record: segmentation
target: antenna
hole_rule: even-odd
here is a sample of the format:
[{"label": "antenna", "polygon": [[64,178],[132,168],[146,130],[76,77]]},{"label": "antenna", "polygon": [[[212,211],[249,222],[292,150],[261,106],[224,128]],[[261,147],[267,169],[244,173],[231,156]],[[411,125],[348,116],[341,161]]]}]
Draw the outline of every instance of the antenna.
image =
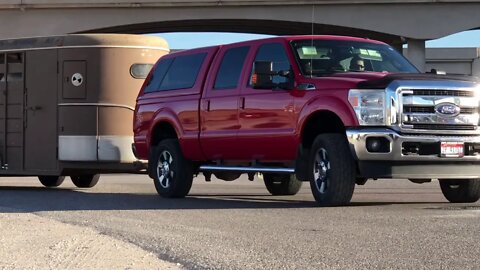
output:
[{"label": "antenna", "polygon": [[314,33],[314,28],[315,12],[315,5],[312,5],[311,23],[311,34],[313,37]]},{"label": "antenna", "polygon": [[[313,3],[312,7],[311,22],[311,46],[313,49],[313,43],[314,29],[315,11],[315,6]],[[313,76],[313,55],[311,55],[310,58],[310,78],[314,77]]]}]

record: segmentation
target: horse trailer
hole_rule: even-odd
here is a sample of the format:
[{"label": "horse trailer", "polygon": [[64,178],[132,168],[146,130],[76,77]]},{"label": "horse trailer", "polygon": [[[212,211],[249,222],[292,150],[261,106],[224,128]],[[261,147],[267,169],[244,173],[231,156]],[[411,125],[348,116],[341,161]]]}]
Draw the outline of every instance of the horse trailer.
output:
[{"label": "horse trailer", "polygon": [[169,52],[168,45],[162,38],[151,36],[111,34],[76,34],[59,36],[0,40],[0,176],[38,176],[43,185],[51,187],[60,185],[66,176],[70,176],[74,184],[79,187],[91,187],[97,183],[100,173],[129,172],[137,172],[145,168],[145,161],[137,160],[132,153],[131,146],[133,142],[132,119],[137,94],[148,72],[159,57]]}]

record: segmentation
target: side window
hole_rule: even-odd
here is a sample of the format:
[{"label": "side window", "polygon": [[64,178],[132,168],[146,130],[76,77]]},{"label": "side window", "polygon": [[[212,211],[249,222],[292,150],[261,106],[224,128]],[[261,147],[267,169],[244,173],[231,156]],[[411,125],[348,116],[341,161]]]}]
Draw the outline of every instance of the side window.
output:
[{"label": "side window", "polygon": [[146,87],[144,91],[144,93],[148,93],[158,91],[161,82],[165,76],[166,73],[170,66],[173,61],[173,58],[169,58],[167,59],[162,59],[156,66],[154,71],[153,76],[149,83]]},{"label": "side window", "polygon": [[250,48],[249,46],[244,46],[242,47],[232,48],[227,50],[224,55],[217,73],[214,85],[214,90],[221,89],[232,89],[237,87],[238,83],[242,70],[246,57]]},{"label": "side window", "polygon": [[191,88],[195,83],[198,74],[207,53],[199,53],[197,54],[189,55],[185,55],[176,57],[165,75],[160,85],[159,90],[170,90]]},{"label": "side window", "polygon": [[[283,71],[287,71],[291,69],[290,63],[283,45],[279,43],[268,43],[270,44],[265,44],[261,46],[257,52],[256,56],[254,61],[267,61],[273,63],[273,72]],[[273,83],[279,85],[277,84],[288,83],[288,78],[277,75],[274,75],[272,79]]]}]

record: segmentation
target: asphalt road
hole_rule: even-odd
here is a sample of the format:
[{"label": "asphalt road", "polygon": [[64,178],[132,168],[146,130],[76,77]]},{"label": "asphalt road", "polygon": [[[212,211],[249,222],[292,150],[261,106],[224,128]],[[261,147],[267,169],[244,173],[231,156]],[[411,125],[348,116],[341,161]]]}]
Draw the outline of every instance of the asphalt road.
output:
[{"label": "asphalt road", "polygon": [[31,214],[54,221],[88,228],[153,253],[163,260],[175,263],[186,269],[480,269],[480,204],[450,204],[444,199],[437,182],[419,185],[402,180],[384,180],[372,181],[363,186],[357,186],[351,207],[319,208],[315,205],[307,183],[296,196],[269,196],[260,179],[250,183],[245,179],[229,182],[214,180],[209,183],[197,178],[187,199],[163,199],[158,196],[150,179],[143,175],[111,175],[101,177],[99,184],[91,189],[77,189],[68,180],[58,189],[44,189],[35,178],[2,178],[0,182],[0,211]]}]

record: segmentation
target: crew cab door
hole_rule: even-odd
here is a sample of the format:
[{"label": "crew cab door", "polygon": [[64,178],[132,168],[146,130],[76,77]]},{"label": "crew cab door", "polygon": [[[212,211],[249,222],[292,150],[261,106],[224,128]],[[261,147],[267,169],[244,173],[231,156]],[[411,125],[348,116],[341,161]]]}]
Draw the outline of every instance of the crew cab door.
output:
[{"label": "crew cab door", "polygon": [[243,46],[234,45],[223,47],[217,56],[214,62],[205,87],[205,92],[201,102],[201,125],[200,140],[203,152],[208,160],[236,159],[238,154],[238,149],[236,143],[238,130],[240,127],[238,116],[238,107],[240,87],[239,82],[244,70],[245,59],[249,52],[250,46]]},{"label": "crew cab door", "polygon": [[[283,89],[276,87],[267,87],[260,89],[254,89],[251,82],[253,67],[255,61],[261,61],[272,62],[274,72],[283,71],[290,71],[291,65],[284,43],[277,42],[263,44],[259,46],[253,58],[249,63],[248,76],[241,91],[239,101],[239,116],[240,128],[238,134],[237,146],[241,151],[241,159],[248,160],[291,160],[295,158],[296,151],[294,138],[296,125],[294,107],[294,98],[289,90]],[[274,75],[272,79],[274,84],[285,83],[293,79],[282,76]]]}]

